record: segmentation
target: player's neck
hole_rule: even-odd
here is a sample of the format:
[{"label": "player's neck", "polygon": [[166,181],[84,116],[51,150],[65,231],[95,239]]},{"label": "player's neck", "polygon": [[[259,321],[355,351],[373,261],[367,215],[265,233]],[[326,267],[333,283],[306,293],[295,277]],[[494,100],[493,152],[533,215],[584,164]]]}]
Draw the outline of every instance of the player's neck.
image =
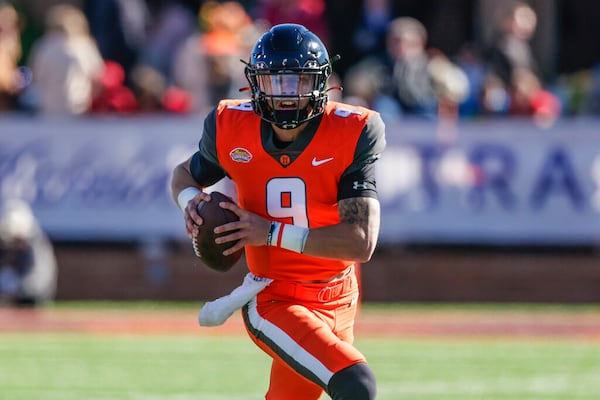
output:
[{"label": "player's neck", "polygon": [[304,129],[307,124],[306,122],[293,129],[283,129],[274,125],[271,126],[273,130],[278,139],[282,142],[293,142],[301,133]]}]

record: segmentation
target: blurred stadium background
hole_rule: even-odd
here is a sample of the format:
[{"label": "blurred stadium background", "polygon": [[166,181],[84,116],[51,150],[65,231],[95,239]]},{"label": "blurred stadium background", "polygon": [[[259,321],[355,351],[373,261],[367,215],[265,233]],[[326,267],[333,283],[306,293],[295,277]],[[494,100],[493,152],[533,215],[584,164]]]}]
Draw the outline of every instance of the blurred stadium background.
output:
[{"label": "blurred stadium background", "polygon": [[[488,71],[484,49],[494,42],[497,17],[510,3],[487,0],[305,1],[286,2],[252,1],[228,2],[190,1],[49,1],[17,0],[0,2],[16,11],[19,49],[13,59],[12,91],[3,88],[3,109],[0,118],[0,193],[3,199],[17,197],[29,203],[40,225],[54,246],[58,266],[56,300],[208,300],[228,292],[244,276],[243,262],[226,275],[207,270],[194,257],[178,210],[170,198],[168,184],[171,168],[195,150],[202,126],[202,117],[218,95],[229,95],[243,85],[240,56],[227,47],[233,39],[216,28],[229,25],[259,28],[277,22],[295,9],[295,20],[323,33],[332,54],[343,54],[335,69],[342,84],[349,87],[361,79],[352,68],[365,58],[363,46],[384,38],[374,26],[387,27],[394,18],[409,16],[424,24],[430,54],[442,54],[461,68],[471,84],[469,95],[462,94],[458,100],[439,95],[433,117],[408,113],[385,114],[389,148],[383,156],[378,181],[383,209],[381,243],[372,261],[363,266],[363,301],[474,302],[546,302],[591,303],[600,301],[600,270],[598,266],[600,159],[599,120],[600,4],[583,0],[531,0],[526,2],[535,13],[536,29],[529,41],[540,86],[551,98],[540,106],[529,97],[525,109],[515,110],[509,105],[519,103],[509,87],[504,87],[504,103],[484,103],[461,56],[465,49],[476,49],[478,71]],[[51,107],[68,101],[68,94],[53,94],[51,85],[45,87],[41,71],[60,69],[50,52],[34,57],[53,26],[60,31],[70,22],[89,26],[89,36],[96,43],[104,65],[90,84],[87,107]],[[192,39],[205,46],[190,53],[192,58],[176,64],[181,48]],[[344,100],[375,106],[354,87]],[[210,76],[209,82],[185,81],[189,74]],[[235,56],[234,69],[214,66]],[[12,13],[4,12],[2,21],[9,27]],[[217,83],[218,72],[226,71],[225,83]],[[70,4],[74,9],[52,8],[59,3]],[[177,76],[176,68],[189,68]],[[220,190],[232,189],[224,182]]]},{"label": "blurred stadium background", "polygon": [[[600,2],[581,0],[529,0],[517,3],[522,13],[512,14],[514,2],[489,0],[249,0],[235,2],[188,0],[0,0],[0,399],[255,399],[263,395],[267,382],[268,359],[247,342],[239,314],[217,329],[198,329],[195,318],[199,303],[221,296],[239,284],[245,272],[244,260],[226,274],[208,271],[193,254],[179,211],[169,196],[168,183],[172,167],[196,149],[206,111],[222,96],[245,96],[241,62],[256,34],[275,22],[301,22],[323,37],[332,54],[341,54],[332,85],[341,84],[346,90],[330,94],[353,104],[365,104],[381,112],[387,125],[388,147],[380,162],[378,181],[383,214],[380,244],[372,260],[362,267],[363,305],[357,323],[357,343],[375,369],[381,400],[414,399],[596,400],[599,391],[600,283],[600,67]],[[51,305],[34,309],[6,307],[15,288],[7,236],[13,230],[32,240],[37,228],[49,238],[57,264],[42,256],[54,278],[45,276]],[[427,60],[419,69],[433,97],[427,107],[408,107],[400,84],[386,85],[390,71],[369,56],[387,57],[386,36],[394,20],[410,16],[408,37],[398,41]],[[6,205],[16,198],[30,205],[31,212],[5,218]],[[217,188],[232,191],[228,181]]]}]

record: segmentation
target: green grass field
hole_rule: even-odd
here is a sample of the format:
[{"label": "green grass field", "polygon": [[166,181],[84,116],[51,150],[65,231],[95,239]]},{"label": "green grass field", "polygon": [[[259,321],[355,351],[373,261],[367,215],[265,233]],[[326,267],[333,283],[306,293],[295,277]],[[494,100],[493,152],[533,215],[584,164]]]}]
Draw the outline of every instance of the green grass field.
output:
[{"label": "green grass field", "polygon": [[[243,334],[218,336],[181,334],[176,335],[120,333],[116,334],[86,333],[38,333],[0,332],[0,400],[104,400],[113,399],[148,400],[254,400],[263,398],[268,378],[269,360]],[[378,378],[380,400],[505,400],[597,400],[600,395],[600,341],[577,338],[545,338],[470,336],[439,336],[420,338],[412,336],[359,337],[356,344],[367,356]]]}]

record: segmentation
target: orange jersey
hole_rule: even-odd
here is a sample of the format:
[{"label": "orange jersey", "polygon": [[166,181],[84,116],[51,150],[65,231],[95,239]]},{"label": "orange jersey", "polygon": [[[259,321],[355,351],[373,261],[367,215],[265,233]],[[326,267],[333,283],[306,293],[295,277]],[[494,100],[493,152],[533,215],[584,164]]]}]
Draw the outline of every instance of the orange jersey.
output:
[{"label": "orange jersey", "polygon": [[[315,228],[340,223],[337,204],[338,198],[338,184],[343,174],[353,161],[358,140],[372,111],[366,109],[333,102],[329,103],[318,127],[304,148],[292,157],[283,149],[274,156],[265,150],[261,133],[261,119],[255,115],[249,103],[238,100],[226,100],[219,103],[216,112],[216,152],[219,164],[236,184],[239,206],[268,219],[310,228]],[[245,250],[249,270],[257,275],[282,280],[311,280],[328,279],[346,269],[352,262],[310,256],[272,246],[247,246]]]}]

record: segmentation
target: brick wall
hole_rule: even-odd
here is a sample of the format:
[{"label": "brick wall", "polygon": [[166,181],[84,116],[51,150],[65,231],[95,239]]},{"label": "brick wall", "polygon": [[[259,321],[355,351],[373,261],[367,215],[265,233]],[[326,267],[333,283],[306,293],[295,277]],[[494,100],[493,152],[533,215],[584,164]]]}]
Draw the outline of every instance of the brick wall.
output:
[{"label": "brick wall", "polygon": [[[398,247],[380,247],[371,261],[362,267],[363,297],[364,301],[445,301],[464,302],[485,301],[508,302],[600,302],[600,255],[593,249],[516,249],[497,248],[475,249],[444,247]],[[155,254],[137,245],[57,244],[55,248],[59,264],[59,273],[57,299],[95,299],[118,300],[142,299],[155,300],[210,300],[227,293],[240,283],[245,273],[243,261],[227,273],[213,272],[202,265],[194,256],[188,245],[170,244],[162,254]]]}]

